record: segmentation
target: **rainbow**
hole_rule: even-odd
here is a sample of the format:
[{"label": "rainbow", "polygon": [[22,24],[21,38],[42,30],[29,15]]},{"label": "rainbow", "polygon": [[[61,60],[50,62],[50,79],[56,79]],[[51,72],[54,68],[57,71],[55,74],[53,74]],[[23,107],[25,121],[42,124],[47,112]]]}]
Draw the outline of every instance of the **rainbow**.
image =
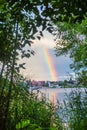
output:
[{"label": "rainbow", "polygon": [[52,92],[51,95],[51,100],[54,105],[58,104],[57,103],[57,93],[56,92]]},{"label": "rainbow", "polygon": [[56,93],[53,89],[49,92],[48,93],[48,98],[54,105],[58,105],[57,104],[58,93]]},{"label": "rainbow", "polygon": [[49,53],[47,48],[43,47],[44,56],[46,61],[46,63],[48,67],[48,68],[51,78],[52,81],[57,81],[58,79],[57,73],[55,68],[53,60]]}]

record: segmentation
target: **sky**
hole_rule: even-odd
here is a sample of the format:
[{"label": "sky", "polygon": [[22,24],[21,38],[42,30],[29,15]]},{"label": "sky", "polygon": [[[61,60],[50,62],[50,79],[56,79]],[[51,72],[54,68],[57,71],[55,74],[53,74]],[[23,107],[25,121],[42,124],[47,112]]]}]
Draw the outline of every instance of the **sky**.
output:
[{"label": "sky", "polygon": [[[63,80],[67,79],[70,73],[72,73],[72,71],[69,66],[71,62],[71,60],[67,54],[66,58],[65,56],[56,57],[55,52],[55,48],[54,50],[55,44],[55,43],[53,39],[53,36],[49,33],[45,31],[44,33],[44,37],[41,38],[41,40],[38,40],[38,39],[34,41],[34,44],[30,47],[35,51],[35,55],[30,57],[29,59],[21,59],[20,62],[24,62],[27,64],[25,65],[26,69],[25,70],[21,70],[21,73],[27,78],[32,80],[43,81],[54,81]],[[27,46],[26,48],[28,49]]]}]

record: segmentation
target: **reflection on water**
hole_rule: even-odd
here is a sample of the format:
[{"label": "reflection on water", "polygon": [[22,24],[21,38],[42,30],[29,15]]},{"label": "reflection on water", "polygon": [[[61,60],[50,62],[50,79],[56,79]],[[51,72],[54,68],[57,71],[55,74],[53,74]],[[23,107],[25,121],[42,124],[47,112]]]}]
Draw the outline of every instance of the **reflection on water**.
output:
[{"label": "reflection on water", "polygon": [[[81,96],[83,97],[82,103],[84,101],[84,97],[87,97],[87,88],[51,88],[41,87],[43,88],[38,88],[38,93],[41,98],[42,94],[46,99],[46,101],[51,101],[54,105],[58,105],[58,107],[56,107],[55,112],[61,119],[64,125],[65,124],[67,126],[67,130],[68,130],[68,122],[72,116],[70,113],[70,112],[66,111],[65,104],[64,106],[64,101],[67,103],[69,103],[69,100],[68,95],[72,97],[74,93],[77,94],[80,92],[81,92]],[[34,90],[34,92],[37,92],[37,90]],[[59,101],[59,105],[58,103],[57,101]],[[68,108],[70,109],[69,105]],[[68,112],[68,114],[66,113]]]},{"label": "reflection on water", "polygon": [[46,98],[46,99],[51,101],[55,104],[56,104],[58,99],[59,102],[63,102],[64,100],[67,101],[67,95],[68,95],[73,91],[78,91],[78,90],[82,92],[86,91],[85,90],[84,88],[46,88],[44,87],[38,90],[42,93],[43,93]]},{"label": "reflection on water", "polygon": [[[46,101],[51,101],[54,105],[58,105],[59,106],[55,109],[56,111],[55,110],[56,114],[58,114],[59,115],[63,122],[64,123],[68,124],[67,123],[69,119],[69,116],[66,115],[66,117],[64,113],[66,113],[65,105],[64,104],[64,100],[67,104],[69,100],[68,95],[70,96],[74,93],[72,92],[81,92],[82,97],[84,94],[85,96],[85,90],[87,93],[87,88],[42,88],[38,90],[45,95],[43,96],[46,97]],[[62,110],[61,108],[62,105]]]}]

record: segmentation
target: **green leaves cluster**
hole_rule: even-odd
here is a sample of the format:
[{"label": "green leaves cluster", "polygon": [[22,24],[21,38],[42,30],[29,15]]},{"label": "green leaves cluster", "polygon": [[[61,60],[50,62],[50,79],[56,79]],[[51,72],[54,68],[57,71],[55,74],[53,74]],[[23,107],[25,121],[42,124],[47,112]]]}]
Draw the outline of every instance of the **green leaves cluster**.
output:
[{"label": "green leaves cluster", "polygon": [[68,95],[68,101],[65,106],[66,111],[65,116],[66,116],[68,120],[67,119],[69,129],[72,130],[72,129],[75,130],[86,130],[87,128],[87,123],[86,125],[87,119],[87,95],[86,90],[85,88],[83,92],[79,89],[80,90],[75,90],[70,93],[70,95]]},{"label": "green leaves cluster", "polygon": [[[18,65],[17,62],[18,58],[19,60],[19,54],[21,58],[27,57],[28,58],[33,54],[34,56],[34,52],[31,48],[31,44],[34,42],[32,40],[36,39],[34,38],[40,39],[42,35],[43,37],[42,31],[39,31],[38,28],[39,27],[43,25],[43,31],[46,27],[46,22],[45,17],[43,18],[40,14],[39,6],[44,6],[41,0],[36,2],[37,1],[28,0],[30,1],[18,0],[15,1],[11,0],[7,0],[9,1],[3,0],[5,1],[0,1],[1,4],[0,9],[0,48],[1,46],[0,53],[1,72],[0,75],[0,107],[2,110],[0,113],[0,119],[1,125],[0,123],[1,129],[1,130],[10,129],[9,127],[8,129],[8,121],[10,120],[9,113],[10,112],[12,111],[11,106],[13,109],[13,104],[16,105],[15,109],[14,111],[18,110],[18,113],[20,113],[19,110],[20,112],[19,101],[18,104],[15,104],[16,99],[12,100],[14,97],[15,98],[16,98],[14,94],[15,93],[17,92],[17,88],[14,86],[17,85],[17,80],[15,83],[15,77],[20,74],[18,74],[20,70],[20,68],[24,69],[24,63]],[[12,121],[14,116],[10,114]],[[27,49],[26,51],[24,50],[27,45]],[[19,97],[21,96],[17,95],[17,98],[21,98]],[[5,82],[3,83],[2,84],[2,79]],[[22,97],[21,101],[21,103],[23,99]],[[21,91],[20,88],[19,91]],[[12,94],[13,96],[13,98],[12,98]],[[39,20],[39,25],[38,23]],[[8,81],[8,85],[7,83]]]},{"label": "green leaves cluster", "polygon": [[48,0],[50,8],[48,8],[48,12],[46,14],[46,9],[44,12],[44,16],[48,13],[50,15],[48,15],[54,23],[57,23],[59,21],[64,22],[64,21],[68,23],[76,23],[77,21],[81,23],[81,22],[84,17],[85,14],[86,16],[87,11],[87,7],[86,9],[87,4],[85,0],[81,1],[83,0],[78,1],[78,0],[73,1],[75,0],[70,1],[66,0],[55,0],[57,1],[51,0],[53,1]]},{"label": "green leaves cluster", "polygon": [[[18,83],[15,83],[13,88],[12,88],[10,100],[9,110],[8,117],[6,123],[6,130],[16,130],[14,129],[21,130],[19,129],[28,130],[28,129],[35,130],[45,130],[43,129],[52,130],[58,130],[56,129],[60,127],[59,126],[58,124],[62,121],[58,119],[60,118],[58,117],[54,118],[54,120],[52,120],[52,116],[54,116],[54,107],[52,103],[47,103],[43,96],[41,97],[43,98],[38,98],[38,93],[35,93],[29,92],[29,88],[27,86],[23,86],[23,82],[20,80],[19,79]],[[0,101],[0,107],[2,108],[4,108],[0,111],[3,116],[5,116],[6,109],[6,104],[5,100],[8,99],[8,94],[9,84],[9,80],[4,89],[3,102],[3,107]],[[0,121],[0,123],[0,128],[3,128],[1,127],[2,125]],[[55,126],[52,125],[53,121],[55,124]],[[2,117],[0,117],[1,122],[2,121]],[[20,79],[22,78],[21,76]],[[1,89],[0,91],[1,93]],[[4,85],[4,82],[3,83]],[[4,122],[4,119],[3,120]]]},{"label": "green leaves cluster", "polygon": [[30,120],[27,120],[19,122],[16,126],[16,129],[19,129],[24,128],[30,124]]},{"label": "green leaves cluster", "polygon": [[[86,34],[87,30],[87,17],[85,16],[81,23],[76,22],[76,24],[71,24],[64,22],[63,23],[61,22],[57,24],[58,26],[58,33],[56,39],[56,54],[57,56],[62,55],[64,55],[69,54],[72,59],[73,63],[70,65],[71,69],[72,69],[79,75],[77,76],[81,76],[80,74],[85,72],[86,74],[87,70],[87,56],[86,58],[87,52],[87,32]],[[84,82],[84,78],[83,77],[83,81],[85,84],[83,85],[87,86],[86,82]],[[85,73],[85,78],[87,77]],[[80,79],[79,77],[78,81]],[[81,80],[80,83],[82,82]]]}]

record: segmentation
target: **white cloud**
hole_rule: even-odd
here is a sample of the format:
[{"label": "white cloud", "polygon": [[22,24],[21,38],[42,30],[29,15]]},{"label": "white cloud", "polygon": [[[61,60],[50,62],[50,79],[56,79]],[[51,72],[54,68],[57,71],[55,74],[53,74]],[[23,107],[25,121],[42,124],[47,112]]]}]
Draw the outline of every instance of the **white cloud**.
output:
[{"label": "white cloud", "polygon": [[42,40],[36,40],[34,44],[33,43],[32,48],[35,52],[36,53],[35,56],[31,56],[31,58],[22,60],[19,62],[25,62],[26,64],[26,70],[22,70],[21,73],[26,76],[32,78],[30,79],[41,80],[51,80],[50,72],[49,71],[46,63],[45,58],[43,54],[42,48],[45,46],[49,51],[52,58],[54,62],[55,68],[58,75],[58,80],[62,80],[68,77],[65,76],[67,76],[67,72],[71,72],[70,73],[72,72],[69,67],[69,65],[71,62],[70,58],[68,57],[70,56],[65,57],[65,56],[56,57],[55,54],[54,50],[55,42],[53,40],[52,34],[51,36],[50,34],[46,32],[44,37],[42,38],[40,39]]},{"label": "white cloud", "polygon": [[38,40],[39,39],[34,40],[34,44],[33,44],[32,48],[36,48],[40,46],[42,46],[40,47],[44,46],[48,48],[54,48],[56,44],[55,43],[53,39],[53,38],[52,34],[51,34],[46,31],[44,31],[43,35],[44,36],[40,38],[42,39]]}]

